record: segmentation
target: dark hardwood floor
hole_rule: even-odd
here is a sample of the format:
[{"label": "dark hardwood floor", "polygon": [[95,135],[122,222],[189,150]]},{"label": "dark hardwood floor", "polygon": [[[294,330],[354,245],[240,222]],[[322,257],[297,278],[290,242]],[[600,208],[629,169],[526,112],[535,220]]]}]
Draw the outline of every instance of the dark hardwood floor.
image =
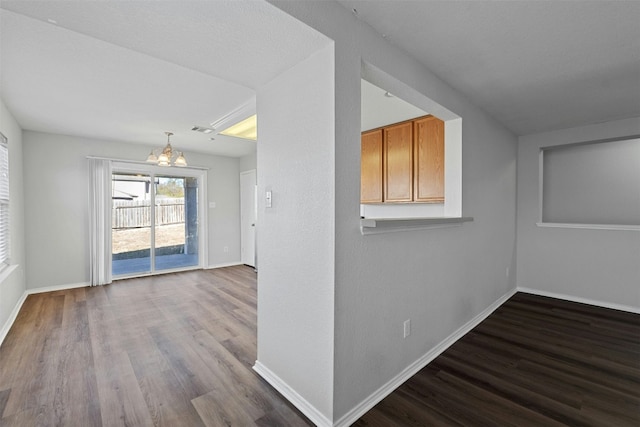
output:
[{"label": "dark hardwood floor", "polygon": [[525,294],[517,293],[484,321],[357,421],[354,426],[599,426],[607,427],[640,426],[640,315]]},{"label": "dark hardwood floor", "polygon": [[0,349],[0,426],[13,426],[307,426],[312,424],[251,369],[256,357],[256,274],[252,268],[239,266],[221,269],[189,272],[120,281],[108,286],[76,289],[29,296]]},{"label": "dark hardwood floor", "polygon": [[[313,425],[251,369],[256,357],[256,276],[252,268],[241,266],[214,270],[189,272],[120,281],[108,286],[45,293],[29,296],[0,350],[0,426],[305,426]],[[354,424],[360,426],[640,426],[640,315],[519,293]]]}]

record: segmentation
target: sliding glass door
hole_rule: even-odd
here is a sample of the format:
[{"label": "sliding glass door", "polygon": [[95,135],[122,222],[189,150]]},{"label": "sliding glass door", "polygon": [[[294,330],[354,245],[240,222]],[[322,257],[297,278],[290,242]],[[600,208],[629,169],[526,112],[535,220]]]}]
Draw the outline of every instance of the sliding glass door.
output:
[{"label": "sliding glass door", "polygon": [[155,190],[155,243],[154,247],[155,255],[155,270],[166,270],[199,265],[198,254],[198,185],[196,178],[168,176],[157,176]]},{"label": "sliding glass door", "polygon": [[149,191],[152,177],[148,175],[123,173],[113,173],[112,178],[112,276],[131,275],[151,272],[151,222],[150,218],[151,202]]},{"label": "sliding glass door", "polygon": [[159,170],[155,166],[114,165],[112,180],[112,273],[114,277],[130,277],[158,272],[175,271],[200,267],[204,239],[200,239],[201,230],[202,194],[201,188],[204,181],[204,172],[173,168],[165,172],[166,168]]}]

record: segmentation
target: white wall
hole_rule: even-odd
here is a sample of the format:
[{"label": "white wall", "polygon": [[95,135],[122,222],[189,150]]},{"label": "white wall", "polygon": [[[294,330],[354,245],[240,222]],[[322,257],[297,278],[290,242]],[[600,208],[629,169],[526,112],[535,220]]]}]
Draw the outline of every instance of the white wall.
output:
[{"label": "white wall", "polygon": [[252,170],[257,168],[257,161],[256,152],[253,153],[239,158],[240,169],[240,173],[241,172]]},{"label": "white wall", "polygon": [[[300,396],[303,401],[319,413],[320,419],[331,419],[333,404],[334,222],[334,161],[333,46],[329,46],[287,71],[259,90],[257,94],[257,106],[260,134],[257,159],[258,195],[258,257],[260,266],[258,278],[258,359],[256,367],[264,375],[266,369]],[[272,190],[272,208],[266,208],[264,194]]]},{"label": "white wall", "polygon": [[[0,273],[0,329],[2,333],[7,332],[4,328],[15,307],[25,290],[25,248],[24,221],[23,160],[22,130],[6,107],[4,103],[0,98],[0,131],[7,137],[9,145],[10,191],[10,254],[11,272],[7,275]],[[0,334],[0,342],[4,336]]]},{"label": "white wall", "polygon": [[[87,283],[89,279],[88,252],[87,163],[86,156],[90,155],[132,160],[145,160],[150,148],[143,145],[26,131],[23,133],[24,163],[25,222],[30,225],[26,230],[26,249],[29,259],[26,274],[27,288]],[[216,202],[216,207],[208,210],[209,253],[208,266],[214,266],[240,262],[239,189],[239,167],[237,158],[220,157],[186,152],[186,156],[191,165],[209,167],[207,188],[209,202]],[[224,246],[229,247],[229,252],[224,253]]]},{"label": "white wall", "polygon": [[[190,164],[208,167],[208,200],[216,202],[216,208],[208,208],[209,260],[209,267],[225,266],[231,264],[241,263],[240,206],[240,193],[239,162],[238,158],[185,153]],[[224,246],[228,247],[228,253],[224,252]]]},{"label": "white wall", "polygon": [[[518,147],[518,248],[517,252],[518,286],[556,295],[596,302],[602,305],[619,306],[640,310],[640,231],[635,231],[537,227],[539,216],[539,151],[541,147],[612,138],[640,135],[640,117],[520,137]],[[640,172],[636,171],[627,178],[636,181],[640,179]]]},{"label": "white wall", "polygon": [[[333,420],[337,421],[451,334],[515,287],[516,137],[433,75],[422,65],[386,41],[339,4],[331,2],[272,2],[278,7],[335,40],[335,331],[333,407]],[[359,231],[360,149],[360,85],[362,60],[381,69],[462,117],[463,152],[463,216],[474,216],[474,221],[455,228],[362,236]],[[403,321],[411,318],[413,331],[408,339],[402,339]],[[314,204],[332,203],[329,194],[313,194]],[[277,166],[264,164],[258,151],[259,169]],[[333,169],[328,169],[315,179],[327,179]],[[412,98],[396,90],[394,94],[408,101]],[[512,278],[505,275],[509,266]],[[316,266],[307,275],[313,277]],[[290,283],[292,292],[298,284]]]}]

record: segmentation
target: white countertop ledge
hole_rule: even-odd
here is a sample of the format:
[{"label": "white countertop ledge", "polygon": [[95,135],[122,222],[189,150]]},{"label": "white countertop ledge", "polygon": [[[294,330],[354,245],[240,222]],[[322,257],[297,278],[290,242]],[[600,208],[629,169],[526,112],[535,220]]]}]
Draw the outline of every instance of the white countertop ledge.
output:
[{"label": "white countertop ledge", "polygon": [[422,217],[418,218],[363,218],[359,221],[362,235],[406,231],[412,231],[422,229],[444,228],[449,227],[460,226],[465,222],[473,221],[473,217]]}]

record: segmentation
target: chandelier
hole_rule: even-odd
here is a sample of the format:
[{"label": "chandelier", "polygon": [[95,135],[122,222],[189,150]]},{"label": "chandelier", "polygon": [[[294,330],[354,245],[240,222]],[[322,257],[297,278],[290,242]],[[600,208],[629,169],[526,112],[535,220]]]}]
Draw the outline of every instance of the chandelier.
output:
[{"label": "chandelier", "polygon": [[[174,134],[171,132],[164,132],[167,136],[167,145],[163,148],[158,148],[151,151],[146,161],[150,163],[155,163],[159,166],[175,166],[182,167],[187,166],[186,160],[182,152],[173,151],[170,141],[170,137]],[[176,156],[175,160],[173,159],[174,155]],[[156,154],[157,151],[160,154]]]}]

